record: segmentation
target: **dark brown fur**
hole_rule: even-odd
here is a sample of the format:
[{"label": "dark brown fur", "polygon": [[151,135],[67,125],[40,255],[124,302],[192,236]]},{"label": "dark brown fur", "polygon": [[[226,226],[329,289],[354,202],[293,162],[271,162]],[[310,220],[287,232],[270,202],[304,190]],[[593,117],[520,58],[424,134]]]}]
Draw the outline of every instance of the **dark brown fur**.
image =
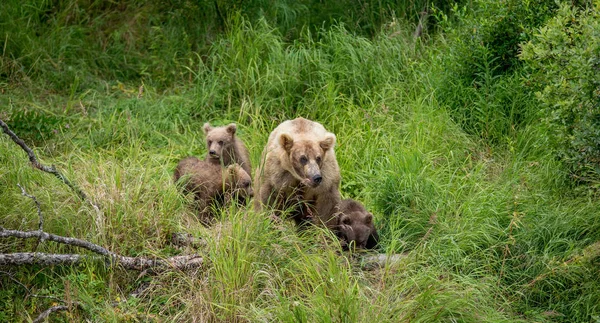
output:
[{"label": "dark brown fur", "polygon": [[227,202],[235,192],[240,199],[253,196],[252,186],[250,177],[246,171],[238,164],[233,164],[223,168],[218,162],[213,159],[201,160],[195,157],[187,157],[179,162],[174,173],[174,181],[181,184],[185,193],[193,193],[195,201],[194,205],[202,222],[207,225],[211,223],[214,217],[211,208],[211,204],[216,202],[217,207]]},{"label": "dark brown fur", "polygon": [[338,225],[336,232],[345,245],[345,247],[353,247],[361,249],[372,249],[376,247],[379,239],[376,229],[373,222],[373,215],[366,210],[362,204],[357,201],[350,199],[341,200],[340,208],[341,212]]}]

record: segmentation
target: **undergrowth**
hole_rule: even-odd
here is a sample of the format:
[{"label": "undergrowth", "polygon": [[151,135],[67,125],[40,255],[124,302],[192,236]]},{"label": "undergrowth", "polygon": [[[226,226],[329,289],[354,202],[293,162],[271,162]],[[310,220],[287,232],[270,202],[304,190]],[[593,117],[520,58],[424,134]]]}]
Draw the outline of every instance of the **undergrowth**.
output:
[{"label": "undergrowth", "polygon": [[[254,19],[247,14],[225,15],[227,29],[214,29],[208,47],[182,52],[169,35],[191,28],[175,19],[156,29],[155,43],[147,46],[149,57],[124,56],[114,33],[135,38],[151,2],[107,3],[110,15],[91,18],[86,6],[102,12],[99,2],[64,1],[80,16],[41,15],[53,29],[42,32],[65,37],[32,44],[30,49],[49,52],[35,63],[20,50],[31,45],[6,42],[3,56],[0,117],[30,145],[44,164],[53,164],[77,184],[103,209],[102,217],[54,178],[30,167],[26,154],[6,136],[0,136],[0,225],[7,229],[36,230],[38,214],[31,200],[21,195],[18,183],[40,200],[47,232],[85,239],[127,256],[167,257],[198,252],[204,259],[203,267],[193,272],[174,271],[142,275],[92,262],[75,266],[0,268],[0,321],[29,321],[58,301],[47,296],[81,305],[51,316],[55,321],[361,322],[591,322],[600,316],[599,258],[600,220],[596,195],[575,194],[569,172],[552,147],[550,125],[542,122],[536,96],[521,83],[526,75],[517,57],[501,57],[500,48],[508,55],[517,55],[513,47],[491,48],[493,41],[467,56],[458,36],[482,15],[450,15],[440,31],[413,40],[414,26],[402,19],[387,20],[373,32],[358,33],[354,28],[334,23],[326,28],[299,28],[294,33],[269,19],[274,10]],[[401,254],[401,260],[370,271],[362,267],[363,252],[343,253],[334,235],[322,229],[299,231],[290,223],[278,224],[249,207],[223,209],[214,227],[204,228],[171,180],[176,162],[187,155],[203,156],[206,152],[201,126],[207,121],[215,125],[237,122],[239,136],[249,148],[253,165],[257,165],[270,131],[282,121],[299,116],[318,121],[337,136],[335,151],[342,172],[341,195],[361,200],[373,214],[382,240],[377,253]],[[128,28],[112,31],[107,52],[88,43],[73,30],[90,28],[137,10]],[[56,253],[82,252],[73,248],[32,240],[2,239],[1,252],[35,251]],[[483,0],[463,10],[486,11],[484,32],[492,32],[492,17],[506,17],[507,12]],[[172,246],[169,236],[179,231],[205,240],[200,248]],[[555,12],[548,5],[527,28],[537,27]],[[86,51],[95,59],[63,71],[70,62]],[[0,13],[23,20],[40,7]],[[450,74],[461,66],[473,68],[472,73]],[[164,5],[184,16],[187,2],[181,7]],[[110,60],[116,57],[126,57],[127,62]]]}]

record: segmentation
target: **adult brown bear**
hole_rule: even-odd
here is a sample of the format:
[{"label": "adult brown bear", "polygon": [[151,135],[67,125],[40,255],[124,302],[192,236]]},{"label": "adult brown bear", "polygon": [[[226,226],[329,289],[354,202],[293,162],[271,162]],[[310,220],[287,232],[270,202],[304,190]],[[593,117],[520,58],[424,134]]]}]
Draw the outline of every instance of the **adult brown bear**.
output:
[{"label": "adult brown bear", "polygon": [[298,224],[308,221],[318,224],[323,224],[329,228],[334,229],[338,223],[337,217],[339,212],[340,196],[339,190],[340,178],[340,173],[334,150],[336,137],[333,133],[329,132],[319,123],[302,118],[285,121],[275,128],[271,133],[264,151],[262,160],[255,177],[257,196],[255,200],[255,207],[259,212],[266,206],[274,209],[279,213],[293,207],[292,216]]}]

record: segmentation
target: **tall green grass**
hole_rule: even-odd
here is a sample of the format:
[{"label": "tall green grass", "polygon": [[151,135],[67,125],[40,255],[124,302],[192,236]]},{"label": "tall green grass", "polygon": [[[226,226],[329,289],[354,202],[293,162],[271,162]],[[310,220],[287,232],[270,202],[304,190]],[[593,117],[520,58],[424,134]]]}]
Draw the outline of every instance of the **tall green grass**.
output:
[{"label": "tall green grass", "polygon": [[[37,212],[29,199],[21,196],[17,182],[40,199],[48,232],[86,239],[124,255],[158,257],[197,253],[204,257],[206,265],[194,272],[173,271],[147,276],[94,263],[70,267],[1,268],[0,320],[30,320],[55,301],[29,295],[19,281],[33,293],[79,302],[82,307],[52,317],[60,321],[371,322],[449,322],[589,322],[599,315],[598,273],[600,219],[597,200],[572,194],[567,173],[549,148],[545,126],[536,122],[536,103],[525,89],[518,87],[519,70],[499,76],[491,59],[472,84],[461,83],[449,89],[441,86],[452,79],[441,71],[445,57],[441,50],[453,44],[444,33],[426,43],[412,40],[412,26],[400,20],[385,25],[374,37],[360,36],[341,26],[319,30],[303,29],[291,43],[281,28],[265,19],[252,20],[240,15],[232,15],[223,34],[214,38],[211,47],[197,60],[178,62],[186,75],[166,88],[159,85],[161,76],[132,76],[120,83],[105,73],[130,73],[121,66],[106,67],[85,82],[65,78],[53,85],[62,90],[52,93],[46,84],[22,86],[9,78],[11,91],[0,96],[0,114],[18,134],[24,137],[45,164],[54,164],[85,191],[104,210],[101,216],[53,177],[28,167],[26,155],[5,136],[0,136],[0,222],[2,227],[33,231],[37,226]],[[223,209],[214,228],[203,227],[172,182],[172,172],[178,160],[189,155],[203,156],[206,152],[201,126],[207,120],[213,124],[238,123],[239,134],[250,150],[253,165],[257,165],[270,131],[281,121],[299,116],[319,121],[337,136],[336,154],[342,173],[341,195],[361,200],[373,213],[382,239],[378,252],[403,255],[402,261],[373,270],[362,270],[362,253],[343,253],[333,235],[320,229],[298,232],[291,223],[277,224],[248,207]],[[187,232],[206,241],[204,248],[174,247],[168,238],[173,232]],[[38,242],[6,239],[0,243],[2,253],[35,249]],[[81,252],[44,241],[36,247],[41,252]],[[169,51],[178,48],[168,40],[157,40],[157,50]],[[40,78],[53,83],[52,68],[40,67]],[[159,70],[172,71],[172,62],[157,63]],[[129,295],[139,287],[148,285],[137,297]],[[142,64],[145,59],[137,58],[127,64]],[[74,49],[95,52],[94,47]]]}]

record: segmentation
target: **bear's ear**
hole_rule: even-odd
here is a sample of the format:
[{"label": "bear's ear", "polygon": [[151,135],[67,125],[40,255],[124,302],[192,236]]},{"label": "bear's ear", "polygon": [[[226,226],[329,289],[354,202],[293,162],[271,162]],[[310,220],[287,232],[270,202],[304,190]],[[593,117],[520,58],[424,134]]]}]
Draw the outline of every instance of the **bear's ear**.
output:
[{"label": "bear's ear", "polygon": [[235,123],[233,123],[229,124],[226,128],[227,132],[231,134],[232,135],[234,135],[236,132],[237,128]]},{"label": "bear's ear", "polygon": [[279,140],[279,144],[288,152],[290,151],[293,145],[293,140],[289,134],[285,133],[284,133],[280,135]]},{"label": "bear's ear", "polygon": [[335,144],[336,138],[334,134],[329,134],[325,139],[320,142],[320,147],[325,151],[326,151],[332,148]]},{"label": "bear's ear", "polygon": [[370,224],[371,224],[373,219],[373,215],[371,213],[367,213],[366,217],[365,218],[365,224],[369,225]]},{"label": "bear's ear", "polygon": [[351,225],[352,221],[352,219],[348,216],[344,214],[343,213],[339,220],[340,224],[347,225]]},{"label": "bear's ear", "polygon": [[211,129],[212,131],[212,127],[211,126],[208,122],[203,125],[203,130],[206,135]]},{"label": "bear's ear", "polygon": [[376,230],[374,230],[369,236],[366,243],[365,248],[368,249],[376,249],[378,246],[379,240],[379,236]]}]

